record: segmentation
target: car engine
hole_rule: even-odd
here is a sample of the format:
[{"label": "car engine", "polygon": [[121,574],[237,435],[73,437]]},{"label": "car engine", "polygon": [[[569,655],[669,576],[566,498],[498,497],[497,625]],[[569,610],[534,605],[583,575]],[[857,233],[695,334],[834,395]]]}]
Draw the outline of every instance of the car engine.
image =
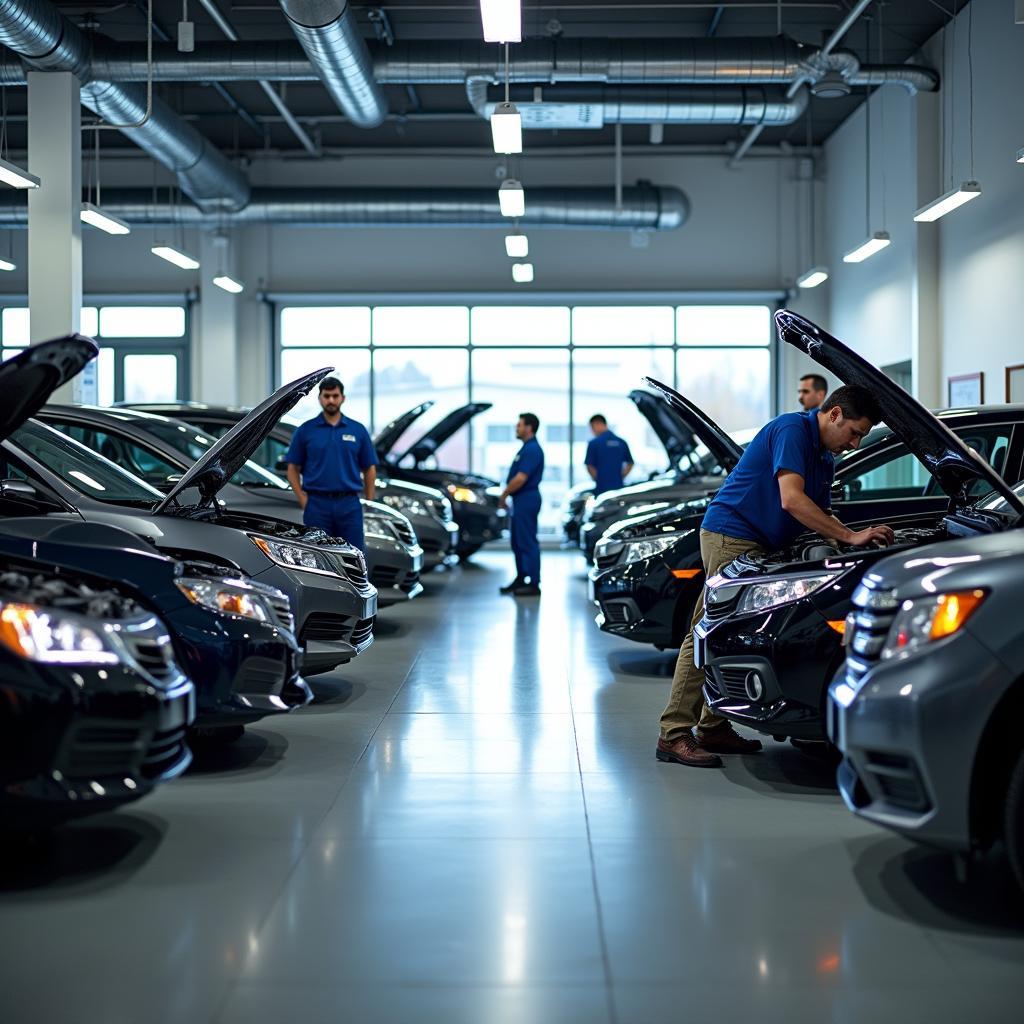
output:
[{"label": "car engine", "polygon": [[16,597],[18,603],[31,603],[106,620],[130,618],[143,614],[144,610],[133,600],[109,588],[98,589],[80,580],[68,577],[57,572],[41,573],[37,570],[12,568],[0,572],[0,600]]}]

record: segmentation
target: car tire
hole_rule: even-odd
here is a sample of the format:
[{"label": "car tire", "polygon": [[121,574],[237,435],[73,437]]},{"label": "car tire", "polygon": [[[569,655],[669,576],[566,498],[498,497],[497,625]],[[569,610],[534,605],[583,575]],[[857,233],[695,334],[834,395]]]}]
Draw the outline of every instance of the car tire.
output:
[{"label": "car tire", "polygon": [[1019,887],[1024,892],[1024,751],[1021,751],[1011,774],[1004,811],[1004,837],[1008,858]]}]

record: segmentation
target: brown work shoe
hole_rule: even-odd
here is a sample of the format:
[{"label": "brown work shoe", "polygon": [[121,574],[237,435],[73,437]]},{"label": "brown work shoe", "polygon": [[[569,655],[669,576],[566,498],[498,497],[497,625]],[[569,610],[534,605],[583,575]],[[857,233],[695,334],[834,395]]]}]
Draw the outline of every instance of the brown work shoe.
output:
[{"label": "brown work shoe", "polygon": [[701,749],[716,754],[748,754],[762,750],[762,743],[758,740],[747,739],[739,735],[729,722],[708,731],[699,730],[696,741]]},{"label": "brown work shoe", "polygon": [[672,742],[659,738],[656,750],[656,758],[660,761],[698,767],[722,767],[722,761],[720,757],[701,748],[691,732],[687,732]]}]

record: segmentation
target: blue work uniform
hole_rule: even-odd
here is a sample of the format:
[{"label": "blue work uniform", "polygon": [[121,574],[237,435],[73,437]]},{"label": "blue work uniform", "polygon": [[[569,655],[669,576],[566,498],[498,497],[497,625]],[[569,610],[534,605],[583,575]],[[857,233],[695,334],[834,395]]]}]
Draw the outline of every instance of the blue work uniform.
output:
[{"label": "blue work uniform", "polygon": [[362,472],[377,464],[376,452],[366,429],[361,423],[344,416],[334,426],[321,414],[297,427],[284,460],[298,467],[302,475],[302,486],[308,497],[303,520],[306,525],[324,529],[329,535],[341,538],[365,551],[363,516],[360,497],[363,492]]},{"label": "blue work uniform", "polygon": [[525,442],[513,460],[507,476],[506,483],[510,481],[519,473],[526,473],[527,480],[523,487],[511,495],[511,544],[515,559],[517,579],[539,585],[540,579],[540,549],[537,537],[538,519],[541,503],[539,487],[544,471],[544,454],[539,442],[534,438]]},{"label": "blue work uniform", "polygon": [[831,509],[831,490],[835,469],[835,459],[822,447],[817,412],[785,413],[770,421],[753,439],[707,509],[702,525],[702,529],[731,537],[750,540],[770,551],[784,548],[807,528],[782,508],[780,487],[776,475],[784,469],[803,476],[805,494],[823,510]]},{"label": "blue work uniform", "polygon": [[621,487],[623,483],[623,466],[634,461],[628,444],[610,430],[606,430],[591,439],[587,448],[584,464],[596,471],[595,486],[595,494],[599,495],[606,491]]}]

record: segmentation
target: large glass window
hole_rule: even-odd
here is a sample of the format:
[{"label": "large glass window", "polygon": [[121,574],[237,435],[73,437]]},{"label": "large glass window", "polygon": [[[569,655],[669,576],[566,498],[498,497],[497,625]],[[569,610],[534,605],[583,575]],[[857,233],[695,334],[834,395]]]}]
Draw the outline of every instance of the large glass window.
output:
[{"label": "large glass window", "polygon": [[[631,446],[636,466],[628,482],[637,482],[670,467],[663,444],[628,396],[648,376],[677,387],[728,431],[746,438],[771,417],[772,322],[768,305],[612,305],[474,306],[453,304],[437,306],[301,306],[281,308],[279,324],[278,379],[280,383],[321,366],[333,365],[346,386],[346,411],[376,431],[421,402],[435,403],[393,444],[392,455],[401,455],[428,430],[466,402],[492,402],[492,407],[453,433],[430,462],[440,467],[477,472],[501,482],[518,447],[513,428],[520,411],[534,411],[541,420],[540,438],[546,453],[542,527],[555,533],[568,487],[589,480],[584,465],[590,416],[600,411]],[[315,394],[296,408],[294,415],[305,418],[319,411]]]}]

